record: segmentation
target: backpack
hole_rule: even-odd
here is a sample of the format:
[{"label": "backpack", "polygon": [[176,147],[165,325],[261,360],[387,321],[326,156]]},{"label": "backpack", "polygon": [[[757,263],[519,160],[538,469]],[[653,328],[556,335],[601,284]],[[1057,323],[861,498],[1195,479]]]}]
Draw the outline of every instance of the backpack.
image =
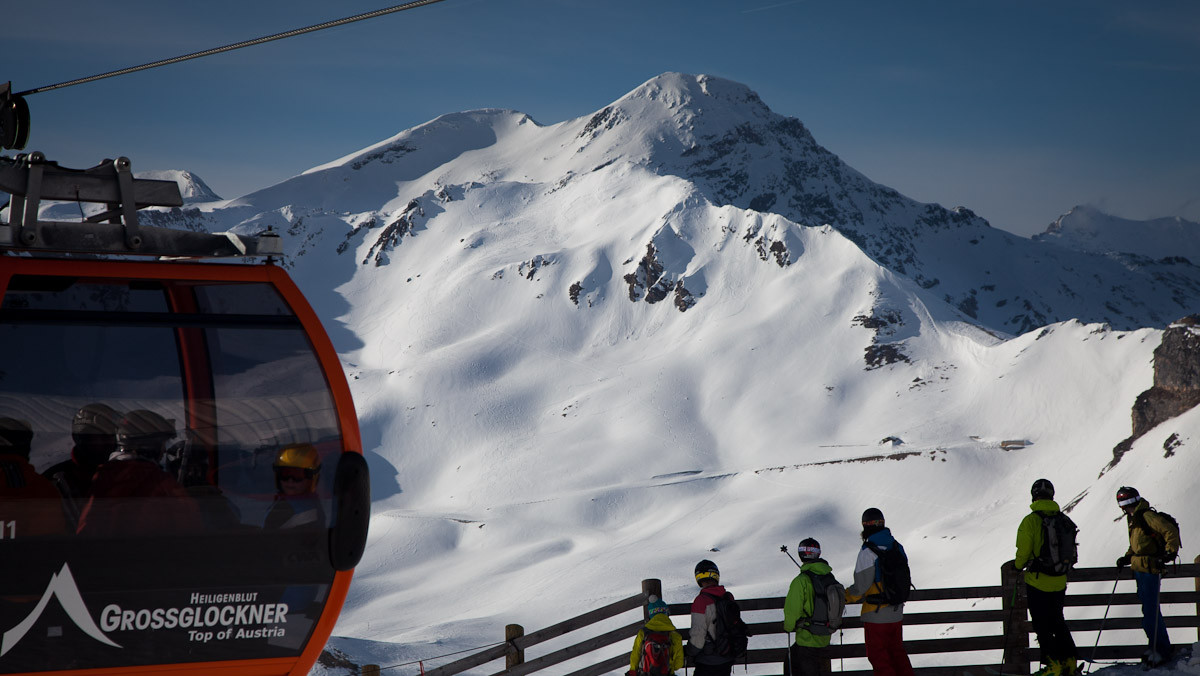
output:
[{"label": "backpack", "polygon": [[845,589],[832,574],[816,575],[806,572],[812,583],[814,592],[812,616],[803,623],[806,630],[813,635],[831,635],[841,627],[845,606]]},{"label": "backpack", "polygon": [[670,653],[671,639],[668,633],[646,629],[643,632],[641,652],[636,672],[638,676],[669,676],[672,672],[670,662]]},{"label": "backpack", "polygon": [[745,654],[748,646],[748,629],[740,615],[740,608],[732,594],[726,592],[724,596],[714,601],[716,613],[714,630],[716,634],[713,638],[713,655],[728,659],[733,661]]},{"label": "backpack", "polygon": [[876,565],[879,569],[882,592],[866,596],[864,600],[869,603],[882,606],[899,606],[908,600],[912,588],[911,573],[907,557],[898,541],[887,549],[882,549],[868,541],[864,545],[877,555]]},{"label": "backpack", "polygon": [[1040,550],[1027,566],[1031,572],[1055,575],[1066,575],[1078,561],[1077,538],[1078,529],[1071,519],[1061,512],[1054,513],[1034,512],[1041,516],[1043,542]]}]

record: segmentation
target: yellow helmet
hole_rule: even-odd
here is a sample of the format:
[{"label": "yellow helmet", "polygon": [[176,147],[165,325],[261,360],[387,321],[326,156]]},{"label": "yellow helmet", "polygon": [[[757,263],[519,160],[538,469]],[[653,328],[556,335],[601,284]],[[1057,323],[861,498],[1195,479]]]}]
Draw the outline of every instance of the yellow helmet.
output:
[{"label": "yellow helmet", "polygon": [[302,443],[288,445],[280,450],[273,465],[275,467],[294,467],[318,471],[321,465],[319,453],[312,444]]},{"label": "yellow helmet", "polygon": [[[276,485],[279,489],[282,475],[292,474],[297,470],[302,470],[304,478],[309,481],[309,491],[315,491],[318,477],[321,468],[320,455],[313,445],[305,443],[299,443],[286,446],[280,450],[273,464],[276,476]],[[292,472],[286,469],[292,467]]]}]

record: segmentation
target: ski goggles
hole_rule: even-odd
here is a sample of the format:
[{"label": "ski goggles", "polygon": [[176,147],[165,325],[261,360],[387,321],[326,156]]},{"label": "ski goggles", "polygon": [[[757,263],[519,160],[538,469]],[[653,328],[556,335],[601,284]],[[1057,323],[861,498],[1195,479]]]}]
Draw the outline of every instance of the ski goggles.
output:
[{"label": "ski goggles", "polygon": [[281,480],[304,481],[312,478],[314,471],[306,468],[292,467],[279,467],[275,469],[277,478]]},{"label": "ski goggles", "polygon": [[798,546],[797,551],[802,559],[812,559],[819,558],[822,550],[816,546]]},{"label": "ski goggles", "polygon": [[1140,501],[1140,496],[1128,496],[1130,497],[1118,498],[1118,506],[1123,507],[1133,505]]}]

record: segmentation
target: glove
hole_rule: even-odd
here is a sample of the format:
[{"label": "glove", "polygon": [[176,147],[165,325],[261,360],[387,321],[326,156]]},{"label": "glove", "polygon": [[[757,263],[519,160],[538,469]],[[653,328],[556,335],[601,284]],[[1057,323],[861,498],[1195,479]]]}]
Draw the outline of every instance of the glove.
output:
[{"label": "glove", "polygon": [[1125,554],[1127,555],[1123,555],[1116,560],[1116,565],[1118,569],[1120,569],[1126,566],[1130,565],[1131,559],[1131,555]]}]

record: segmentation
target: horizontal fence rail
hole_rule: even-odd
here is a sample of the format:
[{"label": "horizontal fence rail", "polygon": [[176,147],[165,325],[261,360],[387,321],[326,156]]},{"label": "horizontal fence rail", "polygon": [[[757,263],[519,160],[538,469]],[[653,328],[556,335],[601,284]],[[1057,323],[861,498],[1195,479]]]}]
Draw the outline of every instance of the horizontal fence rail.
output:
[{"label": "horizontal fence rail", "polygon": [[[904,610],[905,627],[1000,625],[1000,631],[978,636],[906,639],[903,646],[910,655],[953,655],[976,663],[950,666],[916,666],[918,676],[1024,676],[1031,673],[1031,664],[1040,660],[1040,650],[1031,645],[1023,576],[1008,562],[1001,569],[1001,585],[913,590]],[[554,676],[597,676],[627,672],[632,640],[645,622],[644,607],[650,594],[661,596],[660,580],[643,580],[642,592],[526,635],[520,625],[507,625],[505,642],[437,668],[424,671],[424,676],[452,676],[505,658],[505,668],[491,676],[527,676],[614,645],[624,648],[618,655],[598,658],[580,669],[552,671]],[[1103,617],[1072,617],[1069,611],[1067,625],[1072,632],[1137,631],[1141,637],[1140,601],[1135,593],[1116,593],[1116,585],[1111,593],[1068,593],[1065,605],[1069,609],[1105,609]],[[782,619],[783,597],[737,599],[752,637],[779,636],[779,647],[752,647],[738,663],[778,666],[768,673],[780,673],[787,656]],[[1171,566],[1159,597],[1167,628],[1200,628],[1200,556],[1193,564]],[[865,676],[871,669],[839,668],[842,660],[866,657],[866,647],[861,641],[847,642],[845,632],[863,628],[859,617],[845,617],[841,635],[827,649],[834,671],[851,676]],[[641,609],[644,617],[628,616],[628,622],[526,661],[524,652],[528,649]],[[1077,652],[1084,662],[1139,659],[1145,648],[1144,639],[1135,644],[1085,645],[1077,639]],[[1073,570],[1068,579],[1070,583],[1132,581],[1129,573],[1107,567]],[[957,610],[923,610],[928,602],[987,600],[1000,603],[1000,608]],[[669,604],[671,616],[690,616],[690,603]],[[1113,616],[1110,607],[1137,607],[1137,616]],[[1173,580],[1186,578],[1192,583],[1190,591],[1166,590],[1167,585],[1178,586]],[[971,654],[983,651],[1002,654],[1000,659],[985,660]],[[781,611],[770,620],[761,620],[766,611]],[[689,633],[685,626],[677,631],[686,643]],[[1190,604],[1185,613],[1178,612],[1179,604]],[[366,666],[363,673],[378,667]]]}]

